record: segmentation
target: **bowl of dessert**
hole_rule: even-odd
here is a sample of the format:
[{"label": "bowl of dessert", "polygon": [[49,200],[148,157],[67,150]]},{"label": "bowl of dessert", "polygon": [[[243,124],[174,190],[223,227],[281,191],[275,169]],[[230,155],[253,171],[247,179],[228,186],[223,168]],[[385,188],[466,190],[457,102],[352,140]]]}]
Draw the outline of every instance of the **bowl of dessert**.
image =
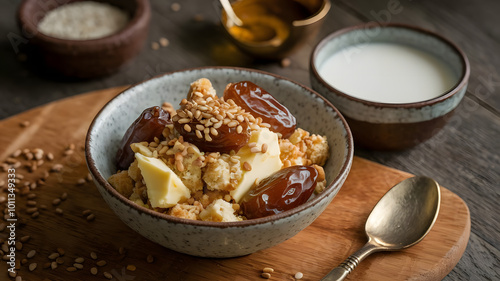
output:
[{"label": "bowl of dessert", "polygon": [[311,89],[283,77],[260,71],[242,68],[209,67],[183,70],[165,74],[132,86],[115,97],[97,114],[88,131],[86,142],[86,160],[95,183],[106,202],[119,218],[131,228],[147,238],[167,248],[191,255],[207,257],[232,257],[246,255],[278,244],[290,238],[313,222],[330,203],[343,184],[352,166],[353,144],[349,128],[340,113],[325,99]]}]

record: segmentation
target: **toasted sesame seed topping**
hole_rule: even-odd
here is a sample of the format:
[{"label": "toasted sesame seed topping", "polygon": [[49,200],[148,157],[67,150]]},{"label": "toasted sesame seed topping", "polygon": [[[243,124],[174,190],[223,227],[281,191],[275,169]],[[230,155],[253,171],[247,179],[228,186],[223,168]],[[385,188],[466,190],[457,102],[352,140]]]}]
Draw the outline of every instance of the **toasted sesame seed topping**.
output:
[{"label": "toasted sesame seed topping", "polygon": [[95,215],[92,213],[88,215],[86,219],[88,221],[93,221],[95,219]]},{"label": "toasted sesame seed topping", "polygon": [[29,271],[34,271],[37,267],[37,263],[31,263],[29,266]]},{"label": "toasted sesame seed topping", "polygon": [[83,264],[79,263],[74,263],[73,266],[78,269],[83,269],[84,268]]},{"label": "toasted sesame seed topping", "polygon": [[36,252],[36,250],[30,250],[27,254],[27,258],[31,258],[35,256]]},{"label": "toasted sesame seed topping", "polygon": [[104,260],[99,260],[101,261],[96,262],[96,265],[101,267],[106,265],[108,263]]},{"label": "toasted sesame seed topping", "polygon": [[262,153],[266,153],[268,148],[268,146],[265,142],[263,145],[262,143],[261,151]]},{"label": "toasted sesame seed topping", "polygon": [[98,272],[98,271],[97,267],[92,267],[90,270],[90,271],[92,275],[96,275]]},{"label": "toasted sesame seed topping", "polygon": [[136,270],[136,266],[134,265],[127,265],[126,269],[130,271],[135,271]]},{"label": "toasted sesame seed topping", "polygon": [[247,162],[245,161],[243,164],[243,168],[247,171],[251,171],[252,170],[252,166]]},{"label": "toasted sesame seed topping", "polygon": [[65,269],[69,272],[73,272],[77,270],[77,268],[75,267],[68,267]]},{"label": "toasted sesame seed topping", "polygon": [[91,252],[90,255],[91,258],[95,260],[96,258],[97,260],[97,254],[95,252]]},{"label": "toasted sesame seed topping", "polygon": [[82,257],[78,257],[75,259],[75,263],[83,263],[85,259]]},{"label": "toasted sesame seed topping", "polygon": [[256,147],[253,147],[250,149],[251,153],[256,153],[261,152],[260,148]]}]

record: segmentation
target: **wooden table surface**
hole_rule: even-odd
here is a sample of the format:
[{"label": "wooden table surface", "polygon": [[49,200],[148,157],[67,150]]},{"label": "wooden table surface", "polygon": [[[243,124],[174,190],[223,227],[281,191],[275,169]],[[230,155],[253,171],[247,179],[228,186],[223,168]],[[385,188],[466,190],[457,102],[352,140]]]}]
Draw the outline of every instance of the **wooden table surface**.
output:
[{"label": "wooden table surface", "polygon": [[[403,0],[347,1],[335,1],[319,36],[289,58],[292,63],[287,67],[282,67],[279,62],[268,62],[256,61],[236,50],[223,35],[217,22],[218,16],[212,0],[177,0],[182,8],[175,13],[171,8],[172,0],[151,0],[152,16],[148,45],[132,63],[115,74],[105,78],[88,81],[69,81],[41,75],[30,70],[22,55],[16,53],[12,41],[20,32],[16,25],[15,15],[20,1],[8,0],[3,2],[0,11],[0,118],[5,118],[42,104],[88,91],[139,82],[155,75],[186,68],[217,65],[250,67],[276,73],[309,86],[309,58],[313,47],[322,37],[341,28],[369,21],[400,22],[416,25],[438,32],[453,41],[465,51],[471,63],[471,73],[468,91],[449,124],[431,140],[414,148],[399,152],[384,152],[355,149],[357,155],[406,172],[433,177],[441,184],[460,196],[469,206],[471,214],[471,235],[465,254],[446,280],[500,280],[500,222],[498,216],[500,193],[500,55],[500,1],[493,0],[471,1],[462,0],[420,1]],[[158,41],[163,36],[171,42],[168,47],[153,50],[150,46],[151,41]],[[398,5],[397,13],[388,13],[390,5]]]}]

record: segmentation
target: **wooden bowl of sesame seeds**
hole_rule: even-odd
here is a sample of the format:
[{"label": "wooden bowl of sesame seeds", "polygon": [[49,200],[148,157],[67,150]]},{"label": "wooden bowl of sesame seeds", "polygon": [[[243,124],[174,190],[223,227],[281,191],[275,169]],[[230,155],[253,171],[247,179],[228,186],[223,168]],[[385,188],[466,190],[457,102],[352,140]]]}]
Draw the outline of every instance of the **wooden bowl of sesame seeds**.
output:
[{"label": "wooden bowl of sesame seeds", "polygon": [[88,1],[84,0],[70,1],[50,1],[24,0],[21,4],[17,15],[18,23],[22,36],[18,44],[19,50],[25,52],[34,69],[43,74],[87,79],[101,77],[116,72],[125,64],[129,62],[141,51],[147,37],[151,13],[148,0],[124,0]]},{"label": "wooden bowl of sesame seeds", "polygon": [[[351,134],[347,124],[339,112],[328,101],[312,90],[302,85],[282,77],[261,71],[242,68],[214,67],[205,67],[178,71],[162,75],[132,86],[111,100],[97,115],[90,126],[86,140],[86,160],[94,181],[105,201],[121,220],[143,236],[169,249],[196,256],[221,258],[243,256],[278,244],[292,237],[313,222],[324,210],[341,188],[351,168],[354,148]],[[297,119],[298,126],[312,132],[327,136],[330,149],[330,157],[324,167],[327,183],[326,189],[302,205],[282,213],[261,218],[230,222],[215,222],[190,220],[167,215],[138,205],[123,196],[110,185],[107,180],[116,170],[114,162],[120,140],[132,121],[146,108],[166,102],[177,105],[185,98],[191,83],[200,78],[206,78],[211,81],[217,93],[221,94],[228,83],[242,81],[251,81],[265,89],[290,110]]]}]

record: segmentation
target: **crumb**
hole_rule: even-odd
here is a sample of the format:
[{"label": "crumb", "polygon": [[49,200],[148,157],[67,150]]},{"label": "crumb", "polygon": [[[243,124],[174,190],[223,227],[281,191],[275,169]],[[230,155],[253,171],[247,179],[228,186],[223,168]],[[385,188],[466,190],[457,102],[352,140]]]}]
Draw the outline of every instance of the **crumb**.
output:
[{"label": "crumb", "polygon": [[167,47],[169,44],[170,43],[168,39],[164,37],[161,37],[159,40],[159,44],[163,47]]},{"label": "crumb", "polygon": [[151,42],[151,48],[154,50],[158,50],[160,48],[160,44],[157,42]]},{"label": "crumb", "polygon": [[134,185],[132,180],[129,176],[127,171],[122,171],[122,172],[112,175],[108,180],[111,185],[121,194],[128,198],[133,193]]},{"label": "crumb", "polygon": [[205,221],[225,222],[236,221],[242,220],[234,214],[234,210],[232,204],[221,199],[218,199],[213,202],[204,210],[200,214],[200,218]]}]

